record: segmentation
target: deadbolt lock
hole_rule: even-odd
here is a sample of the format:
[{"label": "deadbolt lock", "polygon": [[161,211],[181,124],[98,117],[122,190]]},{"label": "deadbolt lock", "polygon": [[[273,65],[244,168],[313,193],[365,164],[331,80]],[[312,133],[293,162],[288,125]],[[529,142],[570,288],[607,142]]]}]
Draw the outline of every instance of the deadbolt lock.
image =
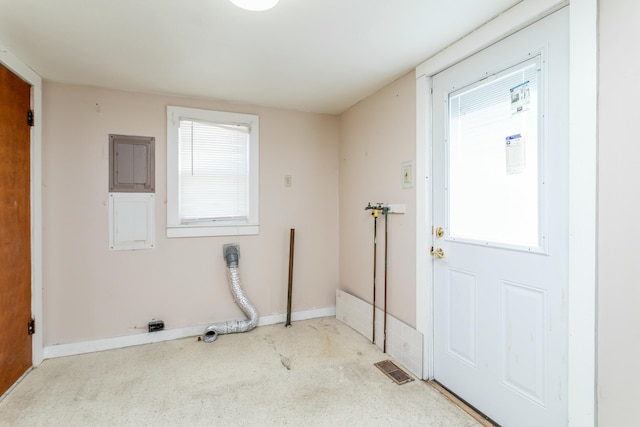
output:
[{"label": "deadbolt lock", "polygon": [[440,258],[444,258],[445,255],[443,250],[444,249],[440,248],[435,249],[432,247],[430,252],[432,256],[433,256],[440,259]]},{"label": "deadbolt lock", "polygon": [[437,227],[435,233],[437,238],[442,238],[444,235],[444,229],[441,227]]}]

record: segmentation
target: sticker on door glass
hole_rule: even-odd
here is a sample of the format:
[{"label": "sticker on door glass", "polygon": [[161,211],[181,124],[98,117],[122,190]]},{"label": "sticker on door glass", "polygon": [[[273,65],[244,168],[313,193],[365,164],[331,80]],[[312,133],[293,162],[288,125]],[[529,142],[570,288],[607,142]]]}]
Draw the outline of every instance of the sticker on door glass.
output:
[{"label": "sticker on door glass", "polygon": [[506,171],[507,175],[521,173],[525,168],[525,147],[524,138],[519,134],[506,137],[505,142],[506,164]]},{"label": "sticker on door glass", "polygon": [[511,114],[514,115],[524,111],[528,110],[531,102],[530,95],[530,82],[526,81],[510,89],[511,101]]}]

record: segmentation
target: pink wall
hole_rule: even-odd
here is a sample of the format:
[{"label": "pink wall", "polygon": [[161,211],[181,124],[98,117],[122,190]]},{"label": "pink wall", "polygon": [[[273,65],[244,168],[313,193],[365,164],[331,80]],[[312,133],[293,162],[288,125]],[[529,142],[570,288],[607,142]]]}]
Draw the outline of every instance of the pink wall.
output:
[{"label": "pink wall", "polygon": [[[239,242],[241,250],[240,272],[245,291],[262,316],[286,312],[289,229],[296,228],[293,311],[334,307],[338,276],[338,117],[194,99],[176,98],[45,82],[43,94],[43,147],[44,345],[87,341],[144,332],[151,318],[164,319],[167,330],[244,317],[233,301],[228,287],[221,247],[224,243]],[[166,238],[166,105],[172,105],[256,114],[260,117],[260,236],[204,238]],[[131,251],[108,251],[108,137],[110,133],[156,137],[156,246],[153,250]],[[284,187],[284,174],[293,175],[293,187]]]},{"label": "pink wall", "polygon": [[[403,189],[401,183],[401,167],[403,161],[415,161],[416,121],[416,97],[415,74],[411,72],[343,113],[340,120],[340,288],[371,303],[373,296],[373,222],[370,212],[363,210],[368,202],[406,204],[406,214],[389,215],[388,303],[389,314],[415,327],[415,248],[416,244],[415,189]],[[378,259],[376,305],[383,307],[383,280],[384,218],[378,220]]]}]

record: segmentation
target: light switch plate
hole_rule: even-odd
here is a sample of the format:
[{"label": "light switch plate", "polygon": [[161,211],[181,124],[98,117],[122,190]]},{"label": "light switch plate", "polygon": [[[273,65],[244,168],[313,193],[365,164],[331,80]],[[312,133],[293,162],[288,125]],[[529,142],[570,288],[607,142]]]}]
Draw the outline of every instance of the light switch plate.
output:
[{"label": "light switch plate", "polygon": [[413,188],[414,176],[414,170],[413,161],[406,161],[402,162],[401,171],[401,187],[404,189],[408,189]]}]

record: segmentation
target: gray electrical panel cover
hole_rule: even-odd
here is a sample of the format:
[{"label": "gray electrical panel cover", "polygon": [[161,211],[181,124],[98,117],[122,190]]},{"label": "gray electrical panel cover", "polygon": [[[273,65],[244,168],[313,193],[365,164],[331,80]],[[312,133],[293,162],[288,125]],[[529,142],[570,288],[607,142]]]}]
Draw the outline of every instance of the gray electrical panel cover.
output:
[{"label": "gray electrical panel cover", "polygon": [[155,137],[132,136],[109,134],[109,192],[136,192],[151,193],[155,192]]}]

